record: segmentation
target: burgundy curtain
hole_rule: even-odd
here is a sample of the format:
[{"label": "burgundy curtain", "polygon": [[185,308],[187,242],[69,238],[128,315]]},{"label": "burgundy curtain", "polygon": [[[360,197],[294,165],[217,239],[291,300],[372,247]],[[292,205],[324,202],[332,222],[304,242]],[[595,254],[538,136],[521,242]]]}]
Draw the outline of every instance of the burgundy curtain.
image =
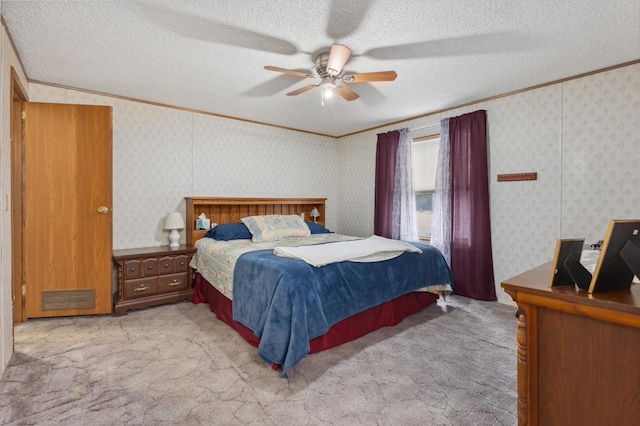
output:
[{"label": "burgundy curtain", "polygon": [[396,163],[396,157],[400,136],[400,132],[396,130],[388,133],[378,134],[376,153],[375,191],[374,212],[374,234],[380,236],[387,238],[392,238],[392,224],[394,185]]},{"label": "burgundy curtain", "polygon": [[496,300],[492,255],[489,204],[488,158],[486,131],[486,111],[482,110],[449,119],[449,128],[451,156],[451,267],[455,280],[454,290],[456,294],[482,300]]}]

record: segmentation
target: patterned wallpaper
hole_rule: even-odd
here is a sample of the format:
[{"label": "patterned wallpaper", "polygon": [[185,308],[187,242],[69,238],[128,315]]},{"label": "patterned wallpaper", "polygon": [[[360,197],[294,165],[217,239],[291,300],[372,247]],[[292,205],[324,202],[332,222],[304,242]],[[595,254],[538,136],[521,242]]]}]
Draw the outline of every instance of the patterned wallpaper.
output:
[{"label": "patterned wallpaper", "polygon": [[[560,234],[560,212],[561,208],[560,187],[561,175],[559,141],[561,125],[562,91],[559,84],[511,96],[478,105],[478,109],[487,109],[490,156],[490,185],[492,240],[494,271],[499,299],[504,302],[512,300],[498,287],[501,281],[550,260],[553,255],[556,240]],[[497,182],[497,174],[537,172],[537,181]]]},{"label": "patterned wallpaper", "polygon": [[[602,238],[609,218],[640,218],[640,171],[636,166],[640,159],[640,83],[640,64],[541,88],[347,137],[338,140],[239,121],[36,84],[28,86],[32,101],[105,104],[114,106],[114,249],[166,244],[166,233],[161,229],[164,214],[176,210],[184,212],[183,196],[209,196],[328,197],[327,226],[339,232],[368,237],[373,231],[374,179],[376,134],[403,127],[415,129],[436,124],[445,116],[455,116],[479,109],[487,109],[490,153],[490,186],[494,264],[497,291],[500,302],[511,303],[511,299],[500,288],[500,281],[551,259],[557,238],[583,236],[590,242]],[[538,181],[497,183],[497,173],[538,172]]]},{"label": "patterned wallpaper", "polygon": [[640,65],[635,65],[563,83],[562,175],[562,237],[585,237],[589,243],[604,239],[609,219],[640,219]]},{"label": "patterned wallpaper", "polygon": [[325,197],[330,198],[327,215],[330,223],[335,226],[337,207],[335,200],[337,196],[337,142],[334,138],[320,137],[292,131],[287,131],[273,127],[247,124],[243,122],[204,115],[194,114],[193,130],[194,152],[194,178],[193,191],[195,195],[207,195],[213,192],[222,196],[235,196],[278,197],[285,196]]}]

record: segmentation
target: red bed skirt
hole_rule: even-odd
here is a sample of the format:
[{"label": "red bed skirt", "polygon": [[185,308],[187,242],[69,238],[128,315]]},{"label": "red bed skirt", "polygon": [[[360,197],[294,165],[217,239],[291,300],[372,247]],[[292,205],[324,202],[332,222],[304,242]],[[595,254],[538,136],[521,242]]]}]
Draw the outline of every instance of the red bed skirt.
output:
[{"label": "red bed skirt", "polygon": [[[326,334],[315,338],[310,341],[310,353],[316,353],[356,339],[383,327],[397,325],[405,318],[422,310],[437,301],[438,295],[427,292],[413,292],[362,312],[345,319],[332,326]],[[232,308],[232,302],[211,285],[200,274],[196,273],[195,278],[193,304],[209,303],[211,311],[216,314],[217,318],[225,322],[237,331],[251,345],[258,347],[260,340],[250,329],[233,319]]]}]

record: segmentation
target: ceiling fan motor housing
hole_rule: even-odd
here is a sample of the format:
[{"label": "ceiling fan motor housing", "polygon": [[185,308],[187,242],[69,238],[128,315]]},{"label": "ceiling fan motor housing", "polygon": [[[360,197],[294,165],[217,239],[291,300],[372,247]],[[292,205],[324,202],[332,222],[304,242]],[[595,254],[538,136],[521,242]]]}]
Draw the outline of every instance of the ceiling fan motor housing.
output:
[{"label": "ceiling fan motor housing", "polygon": [[316,66],[315,68],[319,76],[323,78],[330,75],[328,71],[327,70],[327,66],[330,54],[328,53],[330,52],[325,52],[318,54],[318,55],[315,60]]}]

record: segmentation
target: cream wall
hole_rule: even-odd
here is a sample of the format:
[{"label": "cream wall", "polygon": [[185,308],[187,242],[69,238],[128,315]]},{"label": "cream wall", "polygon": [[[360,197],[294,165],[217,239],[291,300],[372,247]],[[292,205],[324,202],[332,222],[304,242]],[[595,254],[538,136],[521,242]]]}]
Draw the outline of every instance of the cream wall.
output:
[{"label": "cream wall", "polygon": [[640,218],[640,64],[617,70],[567,82],[563,86],[562,199],[562,233],[565,237],[582,234],[590,240],[602,239],[609,219]]},{"label": "cream wall", "polygon": [[1,208],[0,233],[0,358],[0,375],[3,371],[13,352],[12,270],[11,241],[11,208],[10,204],[11,184],[11,150],[10,127],[10,108],[11,66],[15,69],[22,84],[26,89],[27,81],[3,24],[0,34],[0,160],[0,204]]},{"label": "cream wall", "polygon": [[[640,63],[630,66],[556,84],[410,121],[397,125],[340,139],[341,179],[338,220],[341,232],[369,236],[373,231],[374,180],[376,134],[401,127],[417,128],[438,123],[445,116],[456,116],[475,110],[486,109],[488,117],[490,192],[493,254],[497,293],[501,303],[513,303],[500,287],[500,281],[552,259],[556,238],[585,237],[588,244],[603,238],[609,219],[640,218],[640,131]],[[538,180],[522,182],[497,182],[498,173],[538,172]]]},{"label": "cream wall", "polygon": [[[154,246],[168,244],[168,233],[162,229],[164,217],[169,212],[177,210],[185,214],[184,196],[255,197],[314,197],[327,198],[327,226],[333,228],[337,227],[338,165],[336,139],[192,112],[34,83],[29,86],[30,101],[39,102],[108,105],[113,106],[113,229],[114,249]],[[182,232],[182,243],[186,239]]]}]

